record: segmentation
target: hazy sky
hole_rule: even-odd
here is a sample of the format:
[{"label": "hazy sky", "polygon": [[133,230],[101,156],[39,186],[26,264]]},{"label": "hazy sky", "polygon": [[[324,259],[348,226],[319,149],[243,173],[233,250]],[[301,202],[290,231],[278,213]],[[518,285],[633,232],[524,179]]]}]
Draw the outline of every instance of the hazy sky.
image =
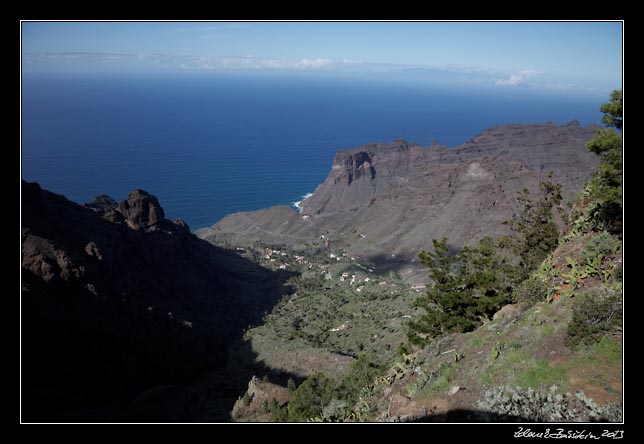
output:
[{"label": "hazy sky", "polygon": [[261,72],[289,72],[400,77],[429,82],[503,88],[527,88],[602,93],[621,87],[622,69],[622,23],[618,22],[215,22],[22,22],[23,71],[49,72],[246,71]]}]

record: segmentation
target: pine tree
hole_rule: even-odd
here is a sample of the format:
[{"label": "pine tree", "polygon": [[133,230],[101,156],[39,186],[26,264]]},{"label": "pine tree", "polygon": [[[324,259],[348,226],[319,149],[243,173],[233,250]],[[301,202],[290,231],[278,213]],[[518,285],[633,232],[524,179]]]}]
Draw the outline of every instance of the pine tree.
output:
[{"label": "pine tree", "polygon": [[623,123],[622,98],[622,90],[612,92],[609,102],[603,105],[600,109],[604,114],[602,121],[608,128],[599,130],[597,135],[585,145],[589,150],[600,156],[600,164],[598,172],[592,178],[587,188],[588,193],[593,202],[589,215],[589,219],[595,229],[606,229],[616,233],[621,232],[622,209],[623,164],[622,153],[623,141],[621,132]]},{"label": "pine tree", "polygon": [[466,332],[475,329],[489,316],[510,300],[511,291],[518,278],[515,267],[504,253],[499,250],[490,237],[482,238],[474,249],[466,247],[452,255],[447,244],[447,239],[433,240],[434,252],[422,251],[419,255],[422,264],[429,268],[430,277],[433,282],[425,294],[416,299],[414,305],[425,310],[418,320],[410,322],[408,338],[411,343],[418,346],[424,346],[433,338],[452,332]]},{"label": "pine tree", "polygon": [[515,234],[511,239],[510,243],[520,258],[524,278],[537,267],[558,244],[559,231],[553,217],[553,209],[561,203],[561,185],[546,181],[539,184],[540,194],[537,198],[531,197],[528,189],[524,189],[517,195],[517,202],[519,210],[514,220],[509,222]]}]

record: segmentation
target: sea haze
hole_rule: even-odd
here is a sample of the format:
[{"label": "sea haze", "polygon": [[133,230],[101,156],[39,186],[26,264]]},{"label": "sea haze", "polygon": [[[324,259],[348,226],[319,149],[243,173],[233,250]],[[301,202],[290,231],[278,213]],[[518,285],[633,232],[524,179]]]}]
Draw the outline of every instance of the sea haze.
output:
[{"label": "sea haze", "polygon": [[120,202],[133,188],[141,188],[157,196],[170,219],[184,218],[193,230],[211,225],[229,213],[297,202],[326,178],[335,150],[376,142],[385,142],[401,137],[424,146],[435,140],[446,146],[457,146],[490,126],[511,123],[565,123],[576,118],[585,126],[600,121],[599,107],[606,95],[588,97],[572,96],[558,92],[538,94],[527,89],[447,90],[417,82],[413,84],[373,79],[290,76],[230,75],[188,73],[169,75],[98,75],[24,74],[22,81],[22,173],[25,180],[39,182],[43,187],[83,204],[99,194],[108,194]]}]

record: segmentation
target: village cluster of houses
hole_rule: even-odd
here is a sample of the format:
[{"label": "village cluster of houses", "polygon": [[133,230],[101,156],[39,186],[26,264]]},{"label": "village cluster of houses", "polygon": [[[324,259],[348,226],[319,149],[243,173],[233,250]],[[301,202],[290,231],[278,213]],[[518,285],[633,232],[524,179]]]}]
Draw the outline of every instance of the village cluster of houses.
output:
[{"label": "village cluster of houses", "polygon": [[[289,269],[298,266],[308,266],[308,269],[318,268],[324,276],[325,280],[332,280],[333,276],[329,271],[329,264],[315,264],[302,255],[293,254],[280,250],[267,247],[261,250],[261,254],[263,265],[273,269]],[[345,271],[340,274],[339,279],[340,282],[348,282],[350,286],[357,284],[356,289],[357,292],[362,292],[367,284],[374,278],[356,273]],[[345,252],[338,254],[329,251],[329,257],[338,261],[345,259],[349,260],[357,267],[361,268],[366,273],[374,273],[374,270],[359,263],[355,262],[357,258],[349,255]],[[420,282],[411,285],[411,290],[419,291],[424,291],[426,287],[425,283]],[[380,281],[375,285],[382,286],[387,286],[387,281]],[[326,236],[321,236],[327,247],[329,240]],[[244,252],[244,248],[236,248],[240,252]]]},{"label": "village cluster of houses", "polygon": [[[358,275],[347,272],[343,272],[340,276],[339,281],[342,282],[349,281],[349,285],[358,284],[365,284],[373,280],[373,279],[367,276],[363,278]],[[411,285],[411,289],[417,291],[417,292],[424,291],[426,287],[426,283],[415,283]],[[388,285],[386,281],[378,281],[376,285],[379,286],[384,286]],[[361,285],[356,288],[356,292],[362,292],[365,286],[366,285]],[[372,271],[371,268],[367,270]]]},{"label": "village cluster of houses", "polygon": [[268,263],[263,265],[267,265],[271,268],[276,269],[287,269],[293,266],[293,264],[304,265],[309,265],[309,269],[313,267],[312,263],[302,255],[290,255],[287,252],[266,247],[262,251],[262,259]]}]

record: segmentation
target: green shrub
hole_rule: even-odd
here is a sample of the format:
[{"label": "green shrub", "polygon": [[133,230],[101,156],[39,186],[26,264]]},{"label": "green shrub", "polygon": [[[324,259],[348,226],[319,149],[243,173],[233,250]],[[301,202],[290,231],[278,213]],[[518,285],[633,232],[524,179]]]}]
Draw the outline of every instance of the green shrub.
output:
[{"label": "green shrub", "polygon": [[285,422],[289,420],[287,408],[286,406],[280,406],[277,400],[274,397],[269,403],[266,399],[263,403],[262,406],[263,411],[270,414],[272,422]]},{"label": "green shrub", "polygon": [[399,356],[409,355],[409,354],[413,353],[412,345],[408,342],[404,343],[400,343],[396,350],[396,354]]},{"label": "green shrub", "polygon": [[347,404],[345,400],[332,399],[329,404],[322,409],[322,413],[319,419],[324,422],[340,422],[344,420],[347,416],[349,410]]},{"label": "green shrub", "polygon": [[512,292],[512,298],[513,302],[526,307],[530,307],[539,302],[546,300],[548,295],[548,287],[540,278],[533,276],[531,276],[519,284]]},{"label": "green shrub", "polygon": [[552,386],[547,392],[541,391],[536,391],[531,388],[509,387],[499,387],[486,391],[484,399],[478,402],[478,407],[484,412],[482,416],[488,415],[492,418],[500,416],[506,420],[544,422],[618,422],[622,420],[622,412],[620,407],[613,405],[599,406],[582,392],[578,392],[574,395],[568,393],[562,394],[556,393],[556,386]]},{"label": "green shrub", "polygon": [[376,366],[374,365],[366,354],[361,354],[351,365],[349,372],[343,379],[340,390],[342,398],[350,403],[354,403],[357,399],[362,389],[370,385],[379,374],[380,372]]},{"label": "green shrub", "polygon": [[357,401],[360,395],[368,388],[380,371],[371,361],[366,354],[362,354],[352,364],[349,371],[344,377],[340,387],[336,387],[335,381],[320,372],[308,378],[298,387],[294,389],[295,383],[289,384],[292,395],[288,405],[288,420],[298,422],[316,421],[331,422],[344,420],[351,415],[351,410],[347,407]]},{"label": "green shrub", "polygon": [[610,288],[601,292],[585,293],[578,295],[574,301],[572,318],[568,325],[568,329],[565,342],[569,347],[573,348],[583,345],[590,345],[596,343],[607,333],[615,330],[621,328],[622,322],[622,295],[621,290]]},{"label": "green shrub", "polygon": [[288,421],[305,422],[315,417],[321,416],[323,408],[329,404],[332,399],[336,398],[336,386],[335,381],[321,373],[318,373],[306,379],[294,392],[288,404]]},{"label": "green shrub", "polygon": [[596,257],[606,257],[613,253],[618,249],[620,242],[609,233],[604,231],[594,237],[585,244],[583,250],[583,255],[587,260],[591,260]]}]

